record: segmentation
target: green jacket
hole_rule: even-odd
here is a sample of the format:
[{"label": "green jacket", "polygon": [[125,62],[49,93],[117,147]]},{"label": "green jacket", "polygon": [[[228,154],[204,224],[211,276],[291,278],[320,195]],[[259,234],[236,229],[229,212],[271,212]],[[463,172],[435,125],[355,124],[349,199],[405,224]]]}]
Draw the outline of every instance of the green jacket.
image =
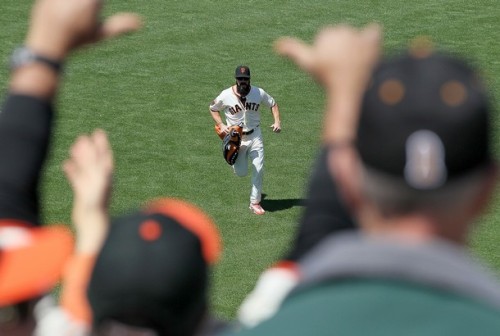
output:
[{"label": "green jacket", "polygon": [[237,335],[312,335],[316,336],[329,335],[369,336],[380,335],[428,336],[437,335],[500,335],[500,286],[495,277],[471,258],[463,248],[438,240],[424,245],[401,244],[387,239],[367,239],[358,234],[346,234],[327,240],[310,253],[300,264],[304,278],[301,285],[285,300],[279,312],[271,319],[250,330],[243,330]]}]

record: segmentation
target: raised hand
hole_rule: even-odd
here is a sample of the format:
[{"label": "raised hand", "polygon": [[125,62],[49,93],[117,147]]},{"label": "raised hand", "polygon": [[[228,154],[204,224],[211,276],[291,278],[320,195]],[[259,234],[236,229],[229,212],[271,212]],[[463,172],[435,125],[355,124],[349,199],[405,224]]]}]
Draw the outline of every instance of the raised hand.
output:
[{"label": "raised hand", "polygon": [[86,44],[113,37],[139,29],[141,25],[141,21],[138,15],[131,13],[118,13],[101,22],[100,16],[103,0],[80,0],[76,1],[60,0],[38,0],[33,7],[30,27],[26,40],[26,45],[45,56],[61,60],[72,50]]},{"label": "raised hand", "polygon": [[311,75],[322,84],[326,91],[328,99],[327,111],[325,117],[325,142],[332,142],[344,141],[353,138],[362,95],[365,89],[374,66],[379,58],[382,33],[379,25],[371,25],[360,30],[349,26],[342,25],[323,28],[316,36],[314,43],[310,45],[298,39],[287,37],[279,39],[275,45],[276,53],[291,59],[298,67]]},{"label": "raised hand", "polygon": [[69,159],[64,162],[63,169],[72,187],[74,195],[73,220],[77,233],[77,248],[82,252],[95,253],[99,250],[108,228],[108,208],[112,184],[112,177],[114,166],[112,152],[105,132],[97,129],[93,134],[80,136],[71,147]]}]

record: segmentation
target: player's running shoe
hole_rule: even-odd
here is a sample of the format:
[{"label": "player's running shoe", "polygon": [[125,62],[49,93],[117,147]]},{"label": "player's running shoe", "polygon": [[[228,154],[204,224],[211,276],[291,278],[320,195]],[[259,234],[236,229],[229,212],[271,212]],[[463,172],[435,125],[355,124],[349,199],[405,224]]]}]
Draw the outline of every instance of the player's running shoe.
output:
[{"label": "player's running shoe", "polygon": [[249,208],[251,210],[256,214],[258,215],[262,215],[265,214],[265,211],[260,204],[261,203],[253,204],[255,203],[250,203]]}]

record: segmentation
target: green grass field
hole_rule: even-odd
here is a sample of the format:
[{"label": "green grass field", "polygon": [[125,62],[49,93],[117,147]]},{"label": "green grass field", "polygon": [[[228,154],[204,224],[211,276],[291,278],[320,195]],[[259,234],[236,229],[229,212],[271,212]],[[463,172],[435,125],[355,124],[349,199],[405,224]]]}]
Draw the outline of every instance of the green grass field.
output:
[{"label": "green grass field", "polygon": [[[71,143],[78,134],[102,127],[109,133],[116,158],[116,183],[112,206],[113,214],[120,214],[154,197],[171,196],[187,199],[201,207],[217,221],[224,240],[224,256],[214,271],[212,293],[214,310],[218,315],[229,318],[234,316],[237,306],[252,287],[259,273],[279,257],[289,245],[299,216],[309,169],[317,151],[324,103],[321,89],[287,61],[275,55],[272,50],[273,41],[284,35],[296,36],[311,41],[317,29],[326,24],[349,23],[358,26],[377,21],[385,28],[385,52],[390,53],[404,47],[416,36],[427,35],[442,46],[473,58],[483,70],[494,94],[499,90],[500,58],[497,30],[500,24],[500,8],[496,0],[428,0],[416,1],[362,0],[354,1],[298,0],[198,1],[122,0],[106,2],[105,14],[121,11],[136,11],[144,17],[145,27],[141,32],[76,53],[68,60],[58,102],[59,111],[51,158],[46,168],[43,192],[44,215],[47,223],[61,222],[70,223],[71,192],[60,168]],[[255,216],[247,209],[250,179],[234,177],[220,152],[220,143],[214,132],[207,106],[221,90],[233,83],[234,67],[239,64],[248,64],[252,71],[252,83],[262,87],[275,97],[281,108],[283,132],[278,135],[263,127],[266,148],[265,205],[269,211],[265,216]],[[6,60],[14,47],[22,42],[26,30],[31,1],[2,0],[0,7],[0,58]],[[489,215],[484,218],[474,237],[473,248],[483,260],[500,270],[500,210],[496,201]],[[0,66],[0,92],[7,89],[8,70]],[[272,124],[272,114],[263,114],[263,126]],[[498,112],[498,99],[494,107]]]}]

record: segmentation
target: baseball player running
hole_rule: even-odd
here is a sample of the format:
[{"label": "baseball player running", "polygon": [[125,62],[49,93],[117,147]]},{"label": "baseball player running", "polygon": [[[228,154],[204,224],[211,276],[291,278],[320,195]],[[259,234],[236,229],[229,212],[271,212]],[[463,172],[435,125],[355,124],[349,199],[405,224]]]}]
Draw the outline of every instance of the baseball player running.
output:
[{"label": "baseball player running", "polygon": [[[260,88],[250,84],[250,71],[249,66],[237,66],[235,72],[236,84],[222,91],[210,105],[210,111],[213,119],[221,132],[228,132],[230,126],[237,125],[241,125],[243,129],[241,145],[239,151],[238,156],[233,166],[234,173],[240,177],[246,176],[248,172],[248,159],[252,164],[253,168],[251,181],[252,185],[250,196],[250,203],[249,207],[256,215],[263,215],[265,211],[260,204],[261,200],[262,190],[264,158],[264,153],[263,140],[260,125],[260,112],[262,107],[265,106],[271,109],[274,119],[274,123],[270,126],[275,133],[279,133],[281,130],[279,109],[273,97]],[[225,116],[226,122],[222,122],[221,111]]]}]

